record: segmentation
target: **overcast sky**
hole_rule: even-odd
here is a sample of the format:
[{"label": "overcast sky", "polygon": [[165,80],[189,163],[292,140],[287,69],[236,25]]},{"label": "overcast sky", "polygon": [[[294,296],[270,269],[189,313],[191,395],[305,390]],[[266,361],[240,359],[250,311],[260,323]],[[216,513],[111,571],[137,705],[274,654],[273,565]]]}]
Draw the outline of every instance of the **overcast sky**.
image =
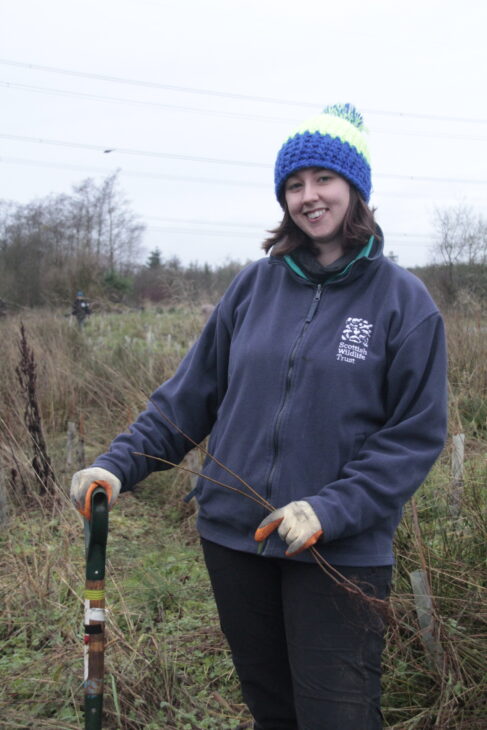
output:
[{"label": "overcast sky", "polygon": [[89,176],[99,182],[116,170],[132,209],[147,226],[144,242],[146,253],[158,247],[164,257],[179,256],[184,263],[195,261],[219,264],[228,259],[244,261],[259,258],[266,231],[280,220],[280,209],[273,194],[273,165],[280,146],[294,126],[332,102],[353,102],[364,115],[372,155],[373,203],[386,237],[385,252],[394,251],[403,266],[421,265],[431,260],[435,208],[464,204],[487,216],[487,136],[486,51],[487,4],[476,0],[347,1],[285,0],[52,0],[3,0],[0,12],[0,198],[23,203],[52,194],[71,193],[72,187]]}]

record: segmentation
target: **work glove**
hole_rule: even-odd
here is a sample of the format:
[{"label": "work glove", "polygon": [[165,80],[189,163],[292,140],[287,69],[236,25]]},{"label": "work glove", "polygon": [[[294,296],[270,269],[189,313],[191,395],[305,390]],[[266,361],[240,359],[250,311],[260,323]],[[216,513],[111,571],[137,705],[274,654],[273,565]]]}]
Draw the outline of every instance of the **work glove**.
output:
[{"label": "work glove", "polygon": [[71,499],[76,509],[88,520],[91,518],[91,494],[98,485],[105,489],[110,510],[120,493],[121,485],[119,478],[103,468],[97,467],[91,467],[75,473],[72,478],[70,493]]},{"label": "work glove", "polygon": [[294,501],[274,511],[261,522],[255,533],[254,539],[259,542],[264,541],[277,527],[279,536],[290,546],[284,555],[291,557],[298,554],[315,544],[323,533],[321,525],[315,512],[309,503],[305,501]]}]

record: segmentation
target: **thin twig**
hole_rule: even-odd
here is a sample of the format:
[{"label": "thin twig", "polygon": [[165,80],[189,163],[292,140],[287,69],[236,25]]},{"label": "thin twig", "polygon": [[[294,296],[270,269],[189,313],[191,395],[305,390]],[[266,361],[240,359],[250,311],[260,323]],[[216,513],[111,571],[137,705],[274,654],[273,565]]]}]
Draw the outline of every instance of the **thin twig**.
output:
[{"label": "thin twig", "polygon": [[368,603],[376,606],[383,613],[390,616],[389,604],[387,600],[368,595],[355,583],[345,576],[325,559],[318,551],[314,545],[309,548],[318,566],[334,583],[350,593],[355,595]]},{"label": "thin twig", "polygon": [[270,512],[274,511],[275,507],[263,497],[250,485],[241,477],[224,464],[207,450],[205,447],[198,443],[189,436],[160,409],[150,396],[149,400],[162,418],[166,420],[173,428],[203,453],[230,475],[234,477],[252,493],[256,497],[257,497],[262,505],[267,507]]},{"label": "thin twig", "polygon": [[[170,461],[161,457],[158,457],[141,452],[130,452],[134,455],[140,456],[162,462],[174,468],[187,472],[221,486],[238,493],[264,507],[272,512],[274,508],[265,504],[262,497],[262,501],[254,497],[235,487],[223,483],[200,472]],[[260,496],[256,493],[258,498]]]},{"label": "thin twig", "polygon": [[[250,494],[229,485],[225,484],[203,474],[160,457],[156,457],[138,452],[132,452],[133,454],[155,459],[171,466],[195,475],[235,492],[251,500],[264,507],[270,512],[274,511],[276,508],[262,496],[242,478],[219,460],[204,447],[189,436],[160,409],[150,396],[149,400],[162,418],[168,422],[173,428],[209,458],[229,474],[235,478],[251,492]],[[319,552],[315,546],[311,546],[309,550],[318,566],[335,584],[340,586],[348,592],[355,595],[368,603],[373,604],[383,612],[388,612],[388,601],[367,595],[357,584],[350,580],[328,562]]]}]

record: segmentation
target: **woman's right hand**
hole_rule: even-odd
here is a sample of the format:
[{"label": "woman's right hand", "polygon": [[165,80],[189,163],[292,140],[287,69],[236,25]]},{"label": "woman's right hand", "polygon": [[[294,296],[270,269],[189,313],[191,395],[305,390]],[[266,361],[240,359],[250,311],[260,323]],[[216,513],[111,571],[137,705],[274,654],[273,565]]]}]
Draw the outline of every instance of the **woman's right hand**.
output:
[{"label": "woman's right hand", "polygon": [[76,508],[86,519],[90,519],[91,515],[91,494],[96,487],[100,486],[106,491],[108,500],[108,506],[110,510],[119,495],[121,487],[121,483],[120,479],[107,470],[100,467],[89,467],[89,468],[76,472],[72,478],[70,493],[71,500]]}]

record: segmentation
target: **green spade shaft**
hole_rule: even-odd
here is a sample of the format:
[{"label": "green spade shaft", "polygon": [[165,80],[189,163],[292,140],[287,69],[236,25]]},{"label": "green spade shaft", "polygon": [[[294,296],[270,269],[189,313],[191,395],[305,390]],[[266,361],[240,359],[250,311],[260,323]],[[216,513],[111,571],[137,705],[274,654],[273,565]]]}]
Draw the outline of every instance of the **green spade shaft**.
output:
[{"label": "green spade shaft", "polygon": [[96,487],[91,496],[91,518],[85,522],[86,565],[85,598],[84,673],[85,719],[85,730],[102,730],[102,722],[105,635],[105,571],[106,547],[108,532],[108,500],[104,487]]}]

